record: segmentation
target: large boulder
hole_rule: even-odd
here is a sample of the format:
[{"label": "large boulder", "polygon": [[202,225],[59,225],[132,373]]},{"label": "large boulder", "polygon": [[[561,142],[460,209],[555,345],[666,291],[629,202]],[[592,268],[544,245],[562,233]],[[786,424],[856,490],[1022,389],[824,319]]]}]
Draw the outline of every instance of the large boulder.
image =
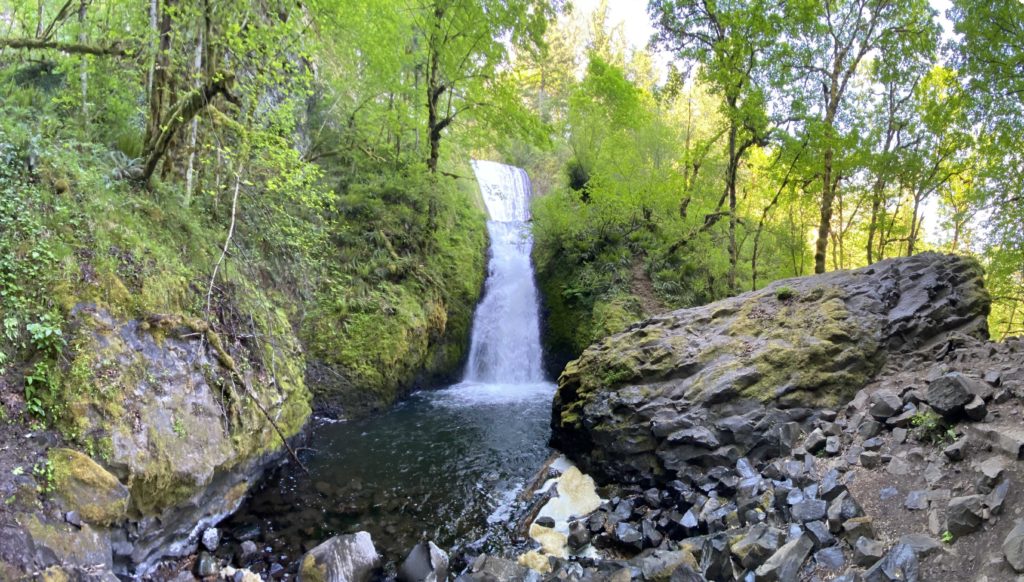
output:
[{"label": "large boulder", "polygon": [[308,552],[300,563],[299,582],[365,582],[370,579],[373,573],[381,564],[381,560],[373,544],[370,534],[366,532],[358,532],[354,534],[334,536]]},{"label": "large boulder", "polygon": [[774,282],[766,288],[697,308],[683,309],[651,318],[591,346],[562,372],[553,408],[553,444],[577,460],[587,472],[618,481],[669,481],[692,465],[710,466],[734,462],[743,455],[757,461],[779,452],[779,426],[811,419],[817,410],[845,404],[892,356],[940,344],[953,332],[987,339],[988,295],[983,286],[982,271],[976,261],[961,257],[926,253],[912,257],[886,260],[866,268]]},{"label": "large boulder", "polygon": [[64,448],[50,453],[58,495],[89,524],[115,527],[109,531],[118,575],[143,575],[164,558],[185,556],[196,550],[203,532],[237,508],[264,468],[284,453],[278,429],[286,436],[297,434],[310,414],[310,395],[303,382],[304,364],[299,346],[283,313],[253,308],[256,329],[262,329],[274,340],[243,345],[210,327],[205,321],[180,315],[155,315],[142,319],[125,319],[98,306],[81,304],[72,310],[74,355],[66,371],[63,392],[67,412],[60,420],[64,433],[85,436],[102,463]]}]

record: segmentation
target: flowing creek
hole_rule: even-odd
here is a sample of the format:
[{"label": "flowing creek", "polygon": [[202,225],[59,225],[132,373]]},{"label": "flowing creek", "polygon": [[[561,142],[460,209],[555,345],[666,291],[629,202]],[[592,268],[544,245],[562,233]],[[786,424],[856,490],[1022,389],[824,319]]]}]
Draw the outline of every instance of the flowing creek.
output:
[{"label": "flowing creek", "polygon": [[252,570],[266,574],[294,572],[301,554],[334,534],[369,531],[377,548],[389,563],[400,562],[415,543],[429,539],[445,549],[498,550],[513,545],[511,517],[522,504],[516,496],[552,452],[547,445],[553,384],[545,382],[542,366],[537,292],[530,260],[529,207],[531,193],[529,179],[524,170],[493,162],[476,161],[472,164],[489,213],[490,255],[484,294],[475,314],[464,381],[443,389],[418,392],[382,415],[356,421],[315,421],[303,459],[311,474],[307,476],[286,465],[268,476],[241,509],[220,527],[229,535],[219,552],[224,558],[239,551],[242,541],[255,541],[259,553],[250,560]]}]

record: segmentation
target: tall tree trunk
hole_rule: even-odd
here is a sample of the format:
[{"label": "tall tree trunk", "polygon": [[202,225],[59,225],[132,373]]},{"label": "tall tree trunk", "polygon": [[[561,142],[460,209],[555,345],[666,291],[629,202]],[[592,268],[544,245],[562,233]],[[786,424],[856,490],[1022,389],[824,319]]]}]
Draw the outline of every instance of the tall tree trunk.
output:
[{"label": "tall tree trunk", "polygon": [[164,112],[168,109],[170,98],[170,56],[172,21],[169,8],[173,5],[175,0],[163,0],[162,7],[157,17],[158,25],[158,46],[154,61],[151,92],[149,98],[149,113],[147,123],[145,144],[148,150],[152,147],[161,134],[164,116]]},{"label": "tall tree trunk", "polygon": [[826,271],[826,257],[832,214],[832,207],[835,196],[835,191],[832,178],[834,149],[829,145],[824,152],[823,187],[820,211],[820,218],[814,258],[815,262],[814,271],[817,275]]},{"label": "tall tree trunk", "polygon": [[[730,125],[728,142],[729,158],[726,179],[726,192],[728,196],[729,206],[729,257],[730,265],[727,282],[730,294],[736,295],[737,291],[737,273],[738,251],[736,239],[736,226],[737,222],[736,209],[737,202],[736,191],[736,185],[740,152],[738,152],[736,142],[738,129],[735,121],[730,121]],[[735,99],[731,99],[729,105],[731,110],[735,112],[736,104]]]},{"label": "tall tree trunk", "polygon": [[[194,168],[198,138],[198,116],[191,121],[188,151],[188,158],[186,174],[185,207],[189,205],[192,197],[194,184]],[[198,30],[193,64],[195,79],[195,88],[201,88],[202,84],[202,59],[204,52],[204,27],[199,27]]]}]

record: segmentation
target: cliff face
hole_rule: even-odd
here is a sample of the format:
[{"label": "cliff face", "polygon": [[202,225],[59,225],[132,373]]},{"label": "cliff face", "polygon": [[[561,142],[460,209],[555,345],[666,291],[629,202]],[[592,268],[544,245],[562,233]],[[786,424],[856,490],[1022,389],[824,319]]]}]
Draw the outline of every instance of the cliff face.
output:
[{"label": "cliff face", "polygon": [[707,467],[734,463],[742,457],[758,460],[779,450],[778,426],[791,422],[809,422],[822,410],[845,404],[888,360],[944,341],[954,332],[987,339],[988,295],[983,286],[981,268],[971,259],[927,253],[908,258],[890,259],[862,269],[780,281],[763,289],[701,307],[670,312],[647,320],[591,346],[561,374],[553,409],[553,443],[598,476],[622,482],[661,482],[672,480],[691,465]]}]

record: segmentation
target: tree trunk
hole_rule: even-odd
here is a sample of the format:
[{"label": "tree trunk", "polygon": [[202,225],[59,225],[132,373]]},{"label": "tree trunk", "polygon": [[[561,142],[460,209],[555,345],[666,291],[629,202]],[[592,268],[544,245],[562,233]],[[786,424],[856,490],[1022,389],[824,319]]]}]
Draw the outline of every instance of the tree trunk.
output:
[{"label": "tree trunk", "polygon": [[820,218],[816,243],[814,272],[817,274],[824,273],[826,269],[826,258],[832,213],[832,206],[835,194],[832,178],[834,150],[829,145],[824,153],[823,189],[820,210]]},{"label": "tree trunk", "polygon": [[[80,84],[82,104],[81,105],[81,110],[83,127],[88,127],[89,120],[88,105],[88,61],[86,57],[82,55],[80,66]],[[88,3],[84,0],[80,4],[78,15],[79,27],[78,42],[83,45],[86,43],[85,29],[85,25]]]},{"label": "tree trunk", "polygon": [[[737,222],[736,209],[737,202],[736,187],[739,159],[736,141],[738,128],[735,121],[730,121],[729,140],[728,144],[729,158],[726,180],[726,188],[729,204],[729,255],[730,265],[727,282],[730,294],[735,295],[737,291],[737,273],[738,251],[736,240],[736,226]],[[734,98],[729,103],[731,110],[735,111],[736,106]]]}]

